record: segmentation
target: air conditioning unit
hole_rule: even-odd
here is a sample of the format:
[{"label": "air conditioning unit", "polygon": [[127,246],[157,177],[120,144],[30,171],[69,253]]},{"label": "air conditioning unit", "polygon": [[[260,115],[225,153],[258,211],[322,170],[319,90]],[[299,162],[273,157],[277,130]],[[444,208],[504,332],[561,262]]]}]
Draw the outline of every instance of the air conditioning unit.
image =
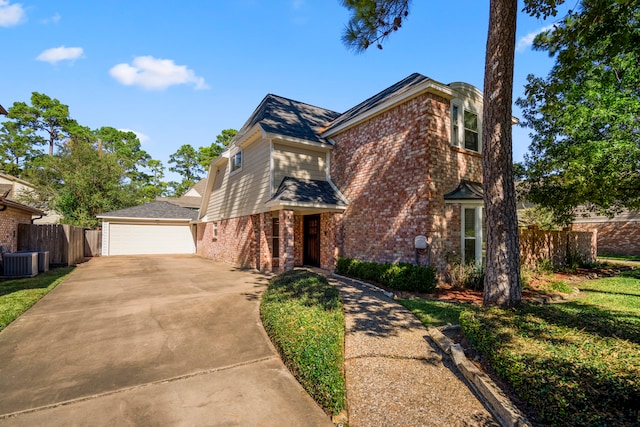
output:
[{"label": "air conditioning unit", "polygon": [[4,276],[19,277],[35,277],[38,273],[38,262],[39,258],[37,252],[22,252],[20,253],[5,253],[3,256],[3,262]]},{"label": "air conditioning unit", "polygon": [[38,257],[38,272],[40,273],[49,271],[49,264],[50,266],[49,257],[49,251],[39,251],[38,253],[37,251]]}]

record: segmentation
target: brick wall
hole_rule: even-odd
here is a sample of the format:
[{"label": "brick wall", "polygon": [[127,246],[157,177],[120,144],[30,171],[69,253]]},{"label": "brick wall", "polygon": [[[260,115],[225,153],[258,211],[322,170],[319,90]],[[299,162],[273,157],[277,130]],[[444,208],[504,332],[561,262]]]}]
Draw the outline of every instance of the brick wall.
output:
[{"label": "brick wall", "polygon": [[628,221],[613,221],[603,222],[581,223],[573,224],[572,229],[578,231],[597,231],[597,237],[598,255],[615,255],[640,256],[640,221],[634,220]]},{"label": "brick wall", "polygon": [[8,207],[5,211],[0,211],[0,244],[4,247],[7,252],[13,252],[17,251],[17,242],[18,224],[30,224],[32,217],[30,213]]},{"label": "brick wall", "polygon": [[481,155],[450,146],[450,101],[432,94],[423,94],[338,135],[332,137],[336,142],[331,161],[331,178],[350,202],[348,209],[336,225],[336,238],[339,256],[379,262],[414,262],[413,242],[416,235],[426,235],[429,243],[432,247],[431,262],[444,272],[444,257],[448,251],[460,251],[459,218],[459,205],[445,206],[443,195],[454,190],[462,179],[481,182]]},{"label": "brick wall", "polygon": [[254,224],[255,219],[258,215],[221,220],[217,222],[218,235],[216,239],[213,234],[214,226],[213,222],[197,224],[197,254],[203,257],[232,264],[244,268],[256,268],[256,248]]}]

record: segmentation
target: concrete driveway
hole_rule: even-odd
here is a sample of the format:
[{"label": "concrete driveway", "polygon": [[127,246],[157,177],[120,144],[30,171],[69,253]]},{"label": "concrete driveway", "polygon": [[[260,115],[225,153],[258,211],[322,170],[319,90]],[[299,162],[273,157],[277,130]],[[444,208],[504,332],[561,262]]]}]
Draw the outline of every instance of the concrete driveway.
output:
[{"label": "concrete driveway", "polygon": [[268,340],[259,319],[259,298],[267,283],[264,276],[193,256],[150,256],[146,257],[109,257],[97,258],[79,266],[72,275],[0,334],[0,425],[68,425],[115,426],[215,425],[234,426],[332,425],[329,419],[288,372]]}]

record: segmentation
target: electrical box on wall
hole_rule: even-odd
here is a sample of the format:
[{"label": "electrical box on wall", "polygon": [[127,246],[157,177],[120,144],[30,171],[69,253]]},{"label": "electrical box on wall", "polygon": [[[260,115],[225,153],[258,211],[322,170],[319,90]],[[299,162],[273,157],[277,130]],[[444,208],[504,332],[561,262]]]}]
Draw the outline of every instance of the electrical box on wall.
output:
[{"label": "electrical box on wall", "polygon": [[420,235],[419,235],[415,237],[414,241],[414,245],[415,249],[426,249],[428,245],[427,244],[427,240],[426,236]]}]

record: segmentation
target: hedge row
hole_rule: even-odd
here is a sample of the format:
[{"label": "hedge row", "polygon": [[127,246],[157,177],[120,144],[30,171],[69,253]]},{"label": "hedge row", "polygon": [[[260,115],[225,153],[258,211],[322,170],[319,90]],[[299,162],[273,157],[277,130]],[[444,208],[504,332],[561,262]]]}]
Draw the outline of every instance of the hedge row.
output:
[{"label": "hedge row", "polygon": [[330,414],[338,414],[346,408],[346,387],[343,373],[344,335],[344,315],[338,289],[330,285],[324,277],[308,271],[293,270],[282,274],[270,280],[268,289],[263,295],[260,306],[262,322],[273,343],[278,350],[284,362],[308,393]]},{"label": "hedge row", "polygon": [[426,267],[403,263],[396,264],[368,262],[345,258],[340,258],[337,263],[336,272],[339,274],[379,284],[386,287],[397,290],[430,293],[435,291],[437,282],[435,268],[431,266]]}]

